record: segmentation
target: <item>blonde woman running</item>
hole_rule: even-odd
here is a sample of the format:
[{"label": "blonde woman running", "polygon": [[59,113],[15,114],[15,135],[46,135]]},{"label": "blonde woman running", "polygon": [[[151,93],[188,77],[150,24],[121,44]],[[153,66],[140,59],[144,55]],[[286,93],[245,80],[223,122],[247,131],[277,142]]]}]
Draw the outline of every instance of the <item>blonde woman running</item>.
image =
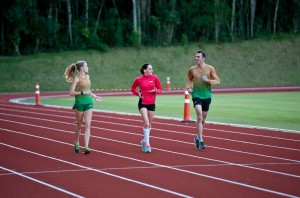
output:
[{"label": "blonde woman running", "polygon": [[[70,90],[70,95],[75,97],[75,103],[73,107],[76,111],[76,117],[77,121],[76,122],[74,144],[75,153],[79,153],[80,151],[79,141],[80,137],[82,122],[83,124],[83,120],[85,124],[84,143],[84,147],[83,154],[90,154],[89,142],[90,138],[90,129],[92,117],[93,102],[93,98],[98,102],[102,102],[102,98],[92,93],[90,89],[91,84],[90,79],[88,73],[88,64],[84,61],[78,61],[76,64],[74,63],[67,67],[64,74],[67,82],[72,82]],[[78,71],[76,75],[76,70]]]}]

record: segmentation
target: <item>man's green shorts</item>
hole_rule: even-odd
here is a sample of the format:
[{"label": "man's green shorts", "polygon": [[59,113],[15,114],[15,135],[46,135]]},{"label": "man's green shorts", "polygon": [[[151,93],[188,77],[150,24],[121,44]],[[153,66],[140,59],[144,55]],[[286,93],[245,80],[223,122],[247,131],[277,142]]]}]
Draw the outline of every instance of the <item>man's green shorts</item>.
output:
[{"label": "man's green shorts", "polygon": [[73,107],[73,109],[76,109],[78,111],[83,112],[93,108],[93,103],[83,104],[75,103]]}]

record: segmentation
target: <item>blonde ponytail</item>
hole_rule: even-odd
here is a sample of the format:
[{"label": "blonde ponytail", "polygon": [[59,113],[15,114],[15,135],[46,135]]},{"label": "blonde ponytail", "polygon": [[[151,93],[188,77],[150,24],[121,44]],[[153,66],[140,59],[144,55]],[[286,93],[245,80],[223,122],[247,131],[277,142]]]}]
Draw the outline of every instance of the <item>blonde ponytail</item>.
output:
[{"label": "blonde ponytail", "polygon": [[71,65],[67,67],[65,71],[64,76],[67,82],[73,82],[73,81],[75,77],[76,68],[76,64],[74,63],[71,64]]}]

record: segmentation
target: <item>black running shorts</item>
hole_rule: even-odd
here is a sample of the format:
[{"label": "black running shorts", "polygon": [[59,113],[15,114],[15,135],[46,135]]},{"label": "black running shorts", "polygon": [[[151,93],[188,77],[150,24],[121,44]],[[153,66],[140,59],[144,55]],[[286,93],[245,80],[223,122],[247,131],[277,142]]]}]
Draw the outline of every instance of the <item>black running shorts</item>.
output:
[{"label": "black running shorts", "polygon": [[142,100],[140,97],[138,104],[138,108],[140,111],[141,108],[145,108],[150,111],[155,111],[155,104],[149,104],[145,105],[147,104],[142,104]]},{"label": "black running shorts", "polygon": [[201,105],[202,107],[202,111],[203,111],[207,112],[209,109],[210,103],[211,105],[211,98],[204,99],[196,98],[192,98],[194,104],[194,108],[196,105]]}]

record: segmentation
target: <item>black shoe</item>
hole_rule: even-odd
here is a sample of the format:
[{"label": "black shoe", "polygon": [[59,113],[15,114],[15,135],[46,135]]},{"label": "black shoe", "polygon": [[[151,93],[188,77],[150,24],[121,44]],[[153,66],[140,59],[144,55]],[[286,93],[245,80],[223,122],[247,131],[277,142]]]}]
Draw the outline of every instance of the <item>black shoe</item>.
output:
[{"label": "black shoe", "polygon": [[88,148],[84,148],[83,153],[84,154],[90,154],[90,149]]}]

